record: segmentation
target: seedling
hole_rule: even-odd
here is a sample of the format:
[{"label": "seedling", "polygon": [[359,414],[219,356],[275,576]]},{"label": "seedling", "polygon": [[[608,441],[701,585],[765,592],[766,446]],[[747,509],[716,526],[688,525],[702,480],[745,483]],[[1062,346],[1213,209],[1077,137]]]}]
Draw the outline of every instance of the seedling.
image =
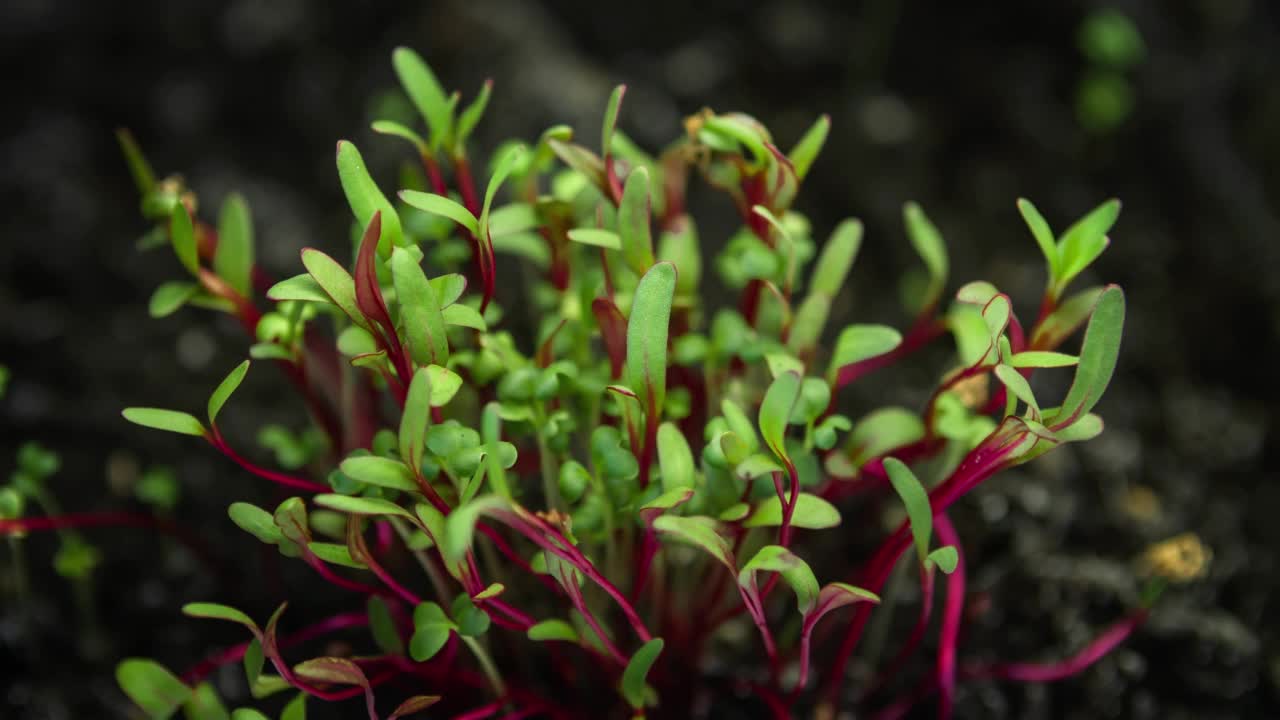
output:
[{"label": "seedling", "polygon": [[[414,51],[395,51],[394,67],[425,128],[373,124],[413,148],[399,193],[372,178],[353,143],[339,141],[335,163],[359,239],[352,264],[310,247],[301,253],[301,273],[277,282],[256,264],[254,223],[245,199],[231,195],[209,225],[180,179],[158,180],[127,133],[120,138],[156,234],[167,236],[188,281],[160,286],[150,306],[156,316],[194,305],[233,315],[247,331],[246,359],[213,391],[202,419],[187,408],[123,410],[131,423],[199,438],[254,478],[284,487],[293,495],[273,509],[235,502],[228,515],[247,535],[309,565],[353,609],[298,630],[302,618],[281,608],[264,625],[228,606],[189,604],[187,615],[239,623],[248,642],[213,657],[247,668],[238,701],[296,690],[282,717],[300,718],[304,702],[353,700],[373,719],[388,711],[378,691],[416,689],[388,718],[433,708],[464,717],[685,717],[694,696],[747,689],[778,717],[855,707],[867,688],[854,688],[844,670],[893,567],[910,551],[925,590],[918,627],[898,656],[909,662],[930,625],[934,584],[946,586],[938,654],[924,688],[940,690],[941,716],[949,716],[964,598],[964,551],[946,512],[994,474],[1103,431],[1096,413],[1118,358],[1126,300],[1114,284],[1067,294],[1108,244],[1120,204],[1109,200],[1058,236],[1029,200],[1016,203],[1049,269],[1039,315],[1030,323],[1014,314],[1009,296],[987,282],[952,287],[943,233],[916,203],[904,206],[905,235],[927,270],[902,329],[868,323],[829,328],[829,307],[843,302],[864,237],[858,219],[815,229],[794,204],[831,128],[824,116],[784,154],[767,128],[746,114],[705,111],[687,120],[686,133],[653,155],[626,137],[625,87],[608,100],[599,149],[578,143],[562,125],[496,152],[484,191],[473,184],[468,138],[488,103],[489,82],[464,110]],[[250,462],[218,429],[223,417],[236,423],[235,394],[247,375],[281,375],[296,387],[315,429],[262,428],[271,463]],[[126,660],[118,670],[122,689],[150,716],[228,717],[203,665],[179,677],[147,660]],[[851,408],[845,389],[950,338],[955,350],[923,407]],[[905,507],[905,520],[867,559],[823,551],[851,511],[877,494]],[[724,193],[743,223],[708,263],[684,193],[696,175]],[[290,641],[361,625],[370,628],[351,657],[300,658]],[[736,303],[709,303],[699,285],[712,270],[739,296]],[[1065,397],[1048,399],[1035,390],[1041,372],[1073,377]],[[1140,624],[1145,605],[1101,641],[1111,647]],[[708,673],[714,657],[734,675],[728,688]],[[1036,671],[992,666],[992,676],[1034,678]],[[1084,669],[1097,654],[1057,666],[1061,677]],[[511,292],[516,277],[531,279],[526,297]],[[516,341],[525,322],[535,342]],[[236,720],[265,717],[240,708]]]}]

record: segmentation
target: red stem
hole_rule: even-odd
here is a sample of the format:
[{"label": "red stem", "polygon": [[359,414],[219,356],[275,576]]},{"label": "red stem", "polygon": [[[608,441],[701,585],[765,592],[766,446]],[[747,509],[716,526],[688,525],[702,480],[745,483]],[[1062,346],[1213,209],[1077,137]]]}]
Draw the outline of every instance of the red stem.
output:
[{"label": "red stem", "polygon": [[125,512],[86,512],[47,517],[35,517],[11,519],[0,519],[0,534],[15,534],[23,532],[80,528],[119,526],[153,529],[173,537],[186,546],[206,563],[221,573],[225,569],[200,538],[167,519],[139,513]]},{"label": "red stem", "polygon": [[955,528],[945,514],[937,514],[935,526],[941,543],[955,547],[958,557],[956,568],[946,579],[946,597],[943,611],[937,655],[936,677],[940,693],[938,712],[939,720],[951,720],[954,702],[957,646],[964,605],[966,580],[964,555]]},{"label": "red stem", "polygon": [[269,470],[258,466],[241,457],[225,443],[215,428],[213,437],[206,438],[212,445],[226,456],[244,469],[262,478],[290,488],[298,489],[314,493],[325,493],[330,492],[330,487],[290,475]]}]

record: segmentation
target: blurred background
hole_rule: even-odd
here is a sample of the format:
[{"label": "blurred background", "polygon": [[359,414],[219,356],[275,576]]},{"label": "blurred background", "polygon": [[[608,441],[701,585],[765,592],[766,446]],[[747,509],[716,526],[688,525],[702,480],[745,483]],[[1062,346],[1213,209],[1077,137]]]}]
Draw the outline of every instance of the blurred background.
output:
[{"label": "blurred background", "polygon": [[[166,468],[181,480],[171,517],[206,540],[221,569],[212,572],[141,528],[86,532],[102,560],[80,600],[49,566],[57,543],[43,535],[25,541],[33,601],[0,605],[0,717],[46,719],[126,714],[109,669],[124,655],[150,655],[182,670],[211,648],[240,640],[236,629],[188,621],[176,609],[192,598],[231,599],[258,614],[310,584],[306,573],[262,555],[225,517],[231,499],[268,499],[269,493],[191,439],[140,430],[119,419],[126,404],[195,408],[246,349],[237,327],[199,309],[154,322],[145,310],[152,289],[178,274],[171,252],[137,253],[133,245],[147,227],[111,131],[131,127],[159,174],[181,172],[211,211],[232,188],[244,192],[254,212],[260,261],[277,278],[295,274],[300,247],[344,248],[350,221],[332,163],[336,139],[355,140],[385,188],[392,188],[403,145],[371,134],[367,124],[395,103],[390,51],[402,43],[421,51],[445,84],[469,97],[491,76],[494,97],[472,145],[479,158],[508,136],[532,139],[552,123],[569,123],[592,145],[610,88],[629,83],[620,126],[642,145],[656,150],[682,131],[681,119],[705,106],[754,114],[786,148],[824,111],[832,116],[832,134],[797,203],[821,239],[844,216],[865,221],[867,238],[840,313],[903,326],[894,283],[914,260],[898,220],[903,201],[918,200],[948,238],[954,284],[984,276],[1012,294],[1022,313],[1033,313],[1044,282],[1039,252],[1013,206],[1016,196],[1032,198],[1057,230],[1110,196],[1125,202],[1111,245],[1086,280],[1120,282],[1129,297],[1129,317],[1119,372],[1100,410],[1109,426],[1100,439],[998,479],[954,512],[970,559],[973,614],[961,657],[1047,660],[1078,647],[1137,597],[1130,562],[1148,543],[1194,530],[1215,553],[1207,579],[1170,592],[1134,639],[1083,676],[1051,686],[972,683],[960,688],[961,717],[1263,718],[1280,716],[1280,605],[1276,580],[1280,536],[1275,407],[1280,307],[1280,6],[1269,0],[1074,0],[1050,3],[934,3],[921,0],[613,3],[474,0],[392,3],[8,0],[0,5],[0,44],[8,109],[0,118],[0,361],[12,374],[0,406],[0,474],[12,470],[20,443],[33,439],[63,456],[49,487],[68,510],[136,510],[138,481]],[[264,422],[301,428],[304,416],[272,372],[254,372],[225,417],[234,445],[251,449]],[[304,601],[299,617],[348,601],[330,597]],[[714,248],[731,228],[710,223],[703,243]]]}]

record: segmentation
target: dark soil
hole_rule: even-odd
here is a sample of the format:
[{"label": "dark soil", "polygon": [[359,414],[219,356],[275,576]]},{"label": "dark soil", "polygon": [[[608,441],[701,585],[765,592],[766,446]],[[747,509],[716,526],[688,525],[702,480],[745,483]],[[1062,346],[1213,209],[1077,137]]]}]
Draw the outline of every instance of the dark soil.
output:
[{"label": "dark soil", "polygon": [[[349,220],[332,166],[333,141],[351,137],[384,177],[402,148],[370,137],[371,97],[393,85],[389,50],[402,43],[421,49],[447,84],[473,92],[490,75],[497,88],[477,146],[567,122],[593,138],[608,90],[619,81],[631,85],[621,126],[649,147],[679,133],[681,117],[704,106],[750,112],[784,138],[796,138],[818,112],[830,112],[835,130],[799,204],[820,229],[853,214],[868,223],[867,243],[835,322],[860,318],[903,324],[891,280],[913,262],[897,217],[904,200],[919,200],[948,237],[956,279],[989,278],[1033,311],[1042,281],[1036,250],[1012,205],[1016,196],[1031,197],[1058,227],[1110,195],[1126,203],[1113,242],[1088,279],[1119,282],[1129,297],[1129,319],[1120,370],[1099,410],[1109,427],[1101,439],[999,477],[954,510],[970,567],[971,617],[960,650],[964,659],[1050,659],[1077,647],[1135,602],[1132,559],[1150,543],[1190,529],[1214,549],[1207,579],[1169,592],[1133,640],[1080,677],[1049,686],[974,682],[960,687],[958,716],[968,718],[1280,718],[1280,600],[1275,583],[1280,537],[1275,405],[1280,311],[1280,6],[1261,0],[1116,0],[1139,23],[1148,57],[1133,73],[1135,113],[1113,133],[1089,134],[1074,121],[1073,91],[1084,71],[1074,32],[1093,3],[769,2],[565,3],[541,7],[518,0],[453,0],[404,6],[309,2],[12,2],[0,4],[0,46],[9,101],[0,122],[0,359],[15,377],[0,405],[0,469],[7,470],[18,444],[30,438],[61,451],[65,463],[53,486],[70,510],[131,508],[135,503],[111,488],[152,464],[173,465],[185,487],[175,517],[207,542],[223,567],[214,572],[143,530],[94,531],[105,561],[95,580],[93,625],[79,615],[66,584],[45,568],[54,545],[46,536],[27,541],[35,585],[31,602],[0,607],[0,716],[44,720],[126,714],[110,670],[120,656],[146,655],[185,669],[208,649],[240,640],[235,628],[188,621],[176,612],[186,599],[225,599],[262,616],[287,595],[295,622],[343,608],[351,598],[313,593],[310,575],[257,549],[224,518],[229,501],[273,497],[196,443],[127,426],[117,413],[127,403],[193,407],[245,351],[236,327],[196,311],[152,322],[144,310],[150,291],[178,268],[166,253],[136,254],[137,202],[110,131],[131,126],[160,171],[182,170],[204,199],[241,188],[256,212],[261,261],[278,277],[293,273],[301,246],[343,247]],[[267,421],[301,422],[301,411],[270,373],[255,373],[226,415],[234,445],[251,447],[253,429]],[[910,606],[895,612],[889,646],[905,635]],[[1157,502],[1149,513],[1135,515],[1133,497],[1149,490]]]}]

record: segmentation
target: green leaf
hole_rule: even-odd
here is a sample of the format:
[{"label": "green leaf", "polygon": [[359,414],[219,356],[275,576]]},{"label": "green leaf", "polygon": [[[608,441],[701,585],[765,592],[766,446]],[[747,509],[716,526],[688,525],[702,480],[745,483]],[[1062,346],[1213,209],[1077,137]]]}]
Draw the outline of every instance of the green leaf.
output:
[{"label": "green leaf", "polygon": [[341,472],[353,479],[370,485],[410,492],[418,492],[419,488],[415,482],[413,470],[403,462],[389,458],[369,455],[346,458],[340,465]]},{"label": "green leaf", "polygon": [[766,392],[759,411],[758,420],[761,435],[767,447],[779,458],[790,466],[790,460],[785,447],[786,429],[793,410],[800,397],[802,379],[798,373],[788,371],[779,375],[773,381]]},{"label": "green leaf", "polygon": [[576,228],[568,231],[567,235],[570,240],[577,243],[599,247],[612,250],[622,250],[622,238],[616,233],[607,230],[595,228]]},{"label": "green leaf", "polygon": [[123,128],[118,128],[115,134],[128,168],[140,195],[145,196],[153,190],[156,183],[154,173],[149,163],[146,159],[131,132]]},{"label": "green leaf", "polygon": [[661,418],[666,392],[667,346],[671,309],[675,291],[676,271],[674,264],[665,262],[656,264],[646,272],[637,286],[627,325],[627,358],[625,366],[625,375],[628,385],[640,392],[647,415],[654,424]]},{"label": "green leaf", "polygon": [[378,251],[383,258],[390,256],[392,247],[403,244],[404,239],[400,221],[395,209],[369,175],[362,157],[356,147],[348,141],[339,141],[337,148],[337,167],[341,184],[350,206],[360,226],[367,227],[376,212],[380,212],[381,220]]},{"label": "green leaf", "polygon": [[427,279],[421,267],[410,251],[397,247],[392,254],[390,266],[405,335],[412,359],[418,364],[445,364],[450,356],[444,318],[435,288]]},{"label": "green leaf", "polygon": [[225,403],[241,384],[250,366],[250,360],[245,360],[234,369],[227,376],[212,393],[208,401],[208,419],[212,427],[216,424],[216,418]]},{"label": "green leaf", "polygon": [[871,324],[855,324],[845,328],[838,336],[827,375],[828,382],[833,386],[837,384],[838,375],[841,368],[893,351],[903,342],[900,332],[890,326]]},{"label": "green leaf", "polygon": [[479,235],[483,242],[489,242],[490,231],[489,224],[489,218],[492,204],[498,190],[505,181],[515,165],[525,157],[526,149],[519,144],[509,149],[497,162],[492,175],[487,186],[481,214],[478,221]]},{"label": "green leaf", "polygon": [[271,720],[268,716],[255,709],[249,708],[238,708],[231,712],[231,720]]},{"label": "green leaf", "polygon": [[765,144],[766,138],[762,137],[758,129],[739,116],[727,115],[715,115],[705,119],[699,138],[712,139],[705,136],[726,138],[733,142],[741,143],[753,156],[753,169],[757,169],[771,160],[772,156]]},{"label": "green leaf", "polygon": [[272,286],[267,293],[267,297],[272,300],[279,301],[294,300],[332,304],[334,302],[310,273],[304,273],[279,282]]},{"label": "green leaf", "polygon": [[468,305],[457,303],[444,308],[442,315],[446,325],[466,327],[485,332],[489,329],[482,315],[474,308]]},{"label": "green leaf", "polygon": [[425,662],[436,655],[448,640],[455,627],[440,606],[432,601],[417,605],[414,612],[414,624],[415,630],[411,638],[409,648],[410,655],[416,662]]},{"label": "green leaf", "polygon": [[661,475],[662,487],[666,492],[695,486],[695,466],[692,452],[683,434],[676,425],[670,422],[664,422],[659,427],[657,433],[657,446]]},{"label": "green leaf", "polygon": [[623,696],[632,707],[638,710],[644,707],[646,692],[646,678],[651,668],[664,648],[664,641],[660,638],[653,638],[640,647],[631,658],[623,672],[620,685]]},{"label": "green leaf", "polygon": [[788,154],[788,158],[792,165],[797,179],[803,180],[820,152],[827,138],[830,128],[830,117],[824,113],[815,122]]},{"label": "green leaf", "polygon": [[316,557],[327,563],[357,569],[365,569],[366,565],[352,556],[350,550],[346,545],[324,542],[309,542],[307,547]]},{"label": "green leaf", "polygon": [[658,517],[653,521],[653,528],[659,532],[671,535],[681,541],[701,548],[732,572],[736,572],[732,551],[727,541],[718,531],[719,524],[712,518],[698,516],[686,517],[666,514]]},{"label": "green leaf", "polygon": [[994,372],[997,377],[1016,398],[1027,404],[1031,412],[1030,419],[1039,419],[1040,409],[1029,383],[1017,370],[1007,365],[1001,364],[995,367]]},{"label": "green leaf", "polygon": [[862,223],[856,219],[846,219],[838,225],[825,245],[814,268],[811,284],[810,292],[820,292],[834,298],[843,286],[860,249],[863,233]]},{"label": "green leaf", "polygon": [[1062,303],[1048,316],[1039,323],[1031,339],[1031,348],[1048,348],[1057,347],[1085,323],[1105,288],[1101,287],[1093,287],[1077,293]]},{"label": "green leaf", "polygon": [[425,440],[426,429],[429,423],[430,403],[430,374],[425,368],[421,368],[414,374],[407,392],[398,435],[399,450],[402,458],[416,473],[419,468]]},{"label": "green leaf", "polygon": [[355,324],[367,330],[370,329],[369,322],[360,310],[356,300],[354,280],[346,269],[326,254],[313,248],[304,248],[301,252],[302,262],[312,277],[333,303],[337,305]]},{"label": "green leaf", "polygon": [[799,612],[803,615],[809,613],[816,604],[819,592],[819,585],[815,575],[807,563],[787,549],[777,545],[765,545],[742,568],[738,575],[739,586],[755,588],[755,572],[778,572],[796,594]]},{"label": "green leaf", "polygon": [[371,129],[380,134],[388,135],[401,138],[414,145],[420,154],[429,154],[429,145],[416,132],[394,121],[380,120],[372,123]]},{"label": "green leaf", "polygon": [[935,566],[945,574],[952,574],[956,569],[959,562],[959,555],[957,549],[953,546],[948,545],[936,549],[929,553],[927,557],[927,562]]},{"label": "green leaf", "polygon": [[148,307],[148,312],[151,318],[160,318],[169,316],[186,304],[189,300],[199,292],[199,286],[193,283],[183,282],[166,282],[157,287],[150,299]]},{"label": "green leaf", "polygon": [[466,277],[458,273],[449,273],[430,279],[430,283],[442,308],[450,306],[457,302],[465,292],[467,285]]},{"label": "green leaf", "polygon": [[130,658],[123,661],[116,667],[116,676],[117,682],[126,695],[152,720],[160,720],[171,717],[192,695],[192,690],[164,667],[149,659]]},{"label": "green leaf", "polygon": [[125,419],[135,424],[154,429],[195,436],[205,436],[206,430],[197,418],[187,413],[165,409],[141,407],[133,407],[124,409],[122,414]]},{"label": "green leaf", "polygon": [[464,559],[472,543],[475,526],[481,516],[492,512],[509,508],[508,500],[495,495],[487,495],[473,500],[455,509],[446,519],[444,530],[444,536],[440,541],[442,555],[449,563],[457,563]]},{"label": "green leaf", "polygon": [[460,156],[465,155],[465,143],[485,112],[492,91],[493,83],[491,79],[486,79],[476,97],[459,115],[457,125],[454,132],[454,153]]},{"label": "green leaf", "polygon": [[390,501],[382,499],[332,494],[321,494],[314,497],[314,501],[318,506],[355,515],[398,516],[417,521],[415,517],[405,509]]},{"label": "green leaf", "polygon": [[549,619],[538,623],[530,627],[526,633],[528,638],[535,641],[550,641],[554,640],[575,643],[580,641],[579,635],[572,625],[565,621],[557,619]]},{"label": "green leaf", "polygon": [[392,655],[401,655],[404,651],[404,645],[385,601],[376,595],[371,595],[367,602],[367,613],[371,632],[377,645],[386,653]]},{"label": "green leaf", "polygon": [[1090,412],[1104,393],[1114,371],[1119,353],[1125,313],[1125,296],[1118,286],[1111,285],[1106,287],[1098,299],[1086,329],[1075,377],[1060,410],[1054,415],[1052,429],[1069,425]]},{"label": "green leaf", "polygon": [[754,424],[742,409],[732,399],[726,398],[721,401],[721,412],[729,429],[743,442],[747,453],[755,453],[759,447],[759,441]]},{"label": "green leaf", "polygon": [[1053,368],[1073,366],[1077,364],[1079,359],[1075,356],[1063,353],[1044,351],[1025,351],[1011,355],[1008,361],[1009,365],[1015,368]]},{"label": "green leaf", "polygon": [[394,50],[392,58],[394,69],[409,98],[426,122],[430,131],[430,148],[433,152],[439,148],[444,139],[451,136],[454,106],[430,68],[416,52],[406,47],[399,47]]},{"label": "green leaf", "polygon": [[256,685],[264,665],[264,656],[260,641],[255,636],[249,643],[243,656],[243,663],[248,684],[252,687]]},{"label": "green leaf", "polygon": [[199,276],[199,264],[197,246],[193,222],[184,203],[178,202],[174,207],[171,214],[170,229],[171,241],[175,252],[181,264],[193,275]]},{"label": "green leaf", "polygon": [[218,226],[218,238],[213,263],[214,271],[244,298],[250,298],[252,294],[251,272],[254,264],[254,238],[252,222],[247,204],[241,195],[233,193],[226,198],[220,212]]},{"label": "green leaf", "polygon": [[410,206],[428,213],[452,220],[466,229],[473,235],[479,236],[479,220],[462,205],[451,199],[437,194],[413,190],[402,190],[399,194],[400,199]]},{"label": "green leaf", "polygon": [[892,485],[906,507],[911,530],[919,559],[922,564],[927,561],[932,530],[933,513],[927,492],[911,470],[904,464],[895,458],[886,458],[883,463]]},{"label": "green leaf", "polygon": [[537,207],[529,203],[516,202],[505,205],[492,210],[490,216],[490,234],[495,239],[501,236],[535,230],[543,225]]},{"label": "green leaf", "polygon": [[259,627],[248,615],[232,607],[214,603],[197,602],[184,605],[182,609],[183,614],[195,618],[223,620],[239,624],[256,631]]},{"label": "green leaf", "polygon": [[904,220],[911,243],[924,262],[930,276],[930,281],[923,307],[927,308],[933,305],[941,295],[947,279],[949,262],[945,245],[940,233],[928,218],[917,203],[906,203],[903,212]]},{"label": "green leaf", "polygon": [[[606,157],[612,154],[612,137],[616,126],[620,105],[627,89],[625,85],[618,85],[612,92],[607,104],[602,127],[601,154]],[[640,274],[644,271],[640,271],[636,274]]]},{"label": "green leaf", "polygon": [[792,319],[787,340],[787,348],[796,354],[807,354],[816,347],[826,324],[833,298],[821,292],[814,291],[809,293],[796,310]]},{"label": "green leaf", "polygon": [[881,598],[876,594],[862,588],[839,582],[826,584],[820,591],[817,606],[814,610],[816,616],[813,622],[830,612],[841,607],[864,601],[879,603]]},{"label": "green leaf", "polygon": [[266,511],[252,504],[243,502],[236,502],[229,506],[228,515],[236,525],[265,543],[274,544],[281,542],[283,536],[280,530],[275,524],[272,515]]},{"label": "green leaf", "polygon": [[1019,198],[1016,203],[1019,211],[1028,227],[1032,233],[1046,260],[1049,281],[1051,286],[1057,281],[1059,269],[1059,252],[1052,232],[1047,222],[1029,200]]},{"label": "green leaf", "polygon": [[467,637],[477,637],[483,635],[489,628],[491,624],[491,619],[488,613],[476,606],[472,598],[465,593],[457,596],[451,608],[451,613],[460,635]]},{"label": "green leaf", "polygon": [[305,692],[299,694],[285,706],[279,720],[306,720],[306,701],[308,696]]},{"label": "green leaf", "polygon": [[638,276],[644,275],[654,262],[653,247],[650,224],[649,173],[645,167],[635,167],[627,177],[622,198],[618,208],[618,225],[623,259],[631,270]]},{"label": "green leaf", "polygon": [[[811,529],[824,529],[838,526],[841,522],[839,511],[832,504],[816,495],[801,493],[797,499],[791,525],[798,528]],[[752,513],[743,523],[743,527],[775,527],[782,525],[783,515],[782,501],[776,494],[759,502]]]},{"label": "green leaf", "polygon": [[1119,200],[1112,199],[1100,205],[1065,231],[1059,240],[1058,249],[1060,258],[1059,275],[1057,279],[1056,288],[1059,293],[1081,272],[1089,266],[1105,249],[1109,241],[1106,235],[1117,220],[1121,207]]}]

